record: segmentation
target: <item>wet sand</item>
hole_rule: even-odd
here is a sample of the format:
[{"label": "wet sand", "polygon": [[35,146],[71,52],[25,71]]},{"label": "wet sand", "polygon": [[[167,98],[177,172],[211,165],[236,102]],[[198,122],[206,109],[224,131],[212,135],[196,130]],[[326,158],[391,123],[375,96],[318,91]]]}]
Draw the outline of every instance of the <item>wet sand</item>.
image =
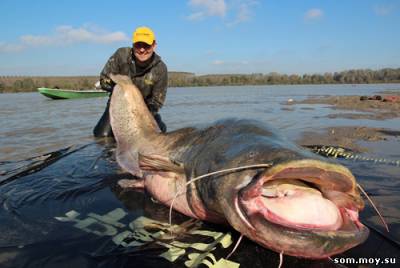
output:
[{"label": "wet sand", "polygon": [[367,147],[363,146],[358,143],[360,141],[366,141],[370,142],[379,141],[385,141],[392,137],[398,140],[400,146],[400,131],[385,129],[381,128],[359,127],[356,126],[352,127],[345,126],[347,127],[331,127],[323,129],[322,132],[318,132],[312,131],[308,132],[304,132],[302,137],[298,140],[296,142],[301,145],[305,146],[314,145],[325,145],[336,146],[344,148],[349,149],[355,152],[368,152],[369,150]]},{"label": "wet sand", "polygon": [[[354,119],[354,126],[332,127],[321,129],[321,132],[312,131],[303,133],[303,136],[296,142],[302,145],[313,145],[320,144],[336,146],[350,149],[357,152],[369,152],[368,148],[359,144],[360,141],[374,142],[375,141],[384,141],[390,139],[394,139],[400,143],[400,126],[394,126],[390,129],[368,127],[362,126],[357,126],[357,119],[382,120],[396,118],[400,117],[400,99],[396,102],[390,102],[379,100],[360,100],[361,96],[325,96],[321,97],[313,97],[300,101],[288,101],[287,105],[289,110],[291,105],[302,104],[327,104],[334,110],[345,110],[346,112],[328,114],[327,118],[339,118]],[[393,96],[400,96],[399,91],[392,91],[383,93]],[[383,98],[388,95],[379,95]]]},{"label": "wet sand", "polygon": [[[337,114],[333,114],[327,117],[332,118],[364,119],[381,120],[395,118],[400,117],[400,99],[396,102],[390,102],[379,100],[360,100],[361,96],[324,96],[322,97],[313,97],[306,99],[302,101],[290,100],[286,103],[288,106],[292,105],[301,104],[323,104],[330,105],[332,109],[339,110],[345,110],[345,113]],[[392,91],[390,95],[386,94],[378,95],[383,98],[390,96],[400,96],[400,92],[396,92]],[[361,114],[360,112],[365,112]],[[355,113],[348,112],[350,111]]]}]

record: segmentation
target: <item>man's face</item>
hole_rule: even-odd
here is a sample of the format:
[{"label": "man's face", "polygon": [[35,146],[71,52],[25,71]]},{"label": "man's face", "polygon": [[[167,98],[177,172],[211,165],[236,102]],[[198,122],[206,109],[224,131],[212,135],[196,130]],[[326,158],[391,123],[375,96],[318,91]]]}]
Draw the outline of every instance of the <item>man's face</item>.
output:
[{"label": "man's face", "polygon": [[155,42],[151,45],[146,44],[148,43],[140,42],[136,42],[133,46],[134,50],[134,54],[136,59],[141,62],[144,62],[151,58],[151,57],[153,54],[156,47],[156,43]]}]

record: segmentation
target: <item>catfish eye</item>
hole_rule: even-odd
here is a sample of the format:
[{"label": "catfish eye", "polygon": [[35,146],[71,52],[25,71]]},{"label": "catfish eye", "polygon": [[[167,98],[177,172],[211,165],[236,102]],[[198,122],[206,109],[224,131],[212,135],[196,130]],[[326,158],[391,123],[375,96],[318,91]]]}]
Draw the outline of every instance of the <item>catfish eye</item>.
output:
[{"label": "catfish eye", "polygon": [[254,153],[256,152],[252,151],[248,153],[248,158],[254,158],[256,154]]}]

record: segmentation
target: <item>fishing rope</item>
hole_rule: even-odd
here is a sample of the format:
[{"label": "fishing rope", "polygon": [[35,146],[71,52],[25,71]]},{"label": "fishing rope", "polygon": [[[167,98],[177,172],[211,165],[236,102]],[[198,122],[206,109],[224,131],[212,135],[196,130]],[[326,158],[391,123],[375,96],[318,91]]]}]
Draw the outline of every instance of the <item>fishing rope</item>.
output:
[{"label": "fishing rope", "polygon": [[303,146],[310,149],[315,153],[328,157],[338,158],[339,157],[356,161],[365,161],[372,162],[376,164],[378,163],[387,164],[398,166],[400,166],[400,160],[391,160],[383,158],[379,158],[362,156],[357,154],[353,154],[352,152],[347,151],[343,148],[339,147],[337,148],[333,146],[317,145],[313,146]]}]

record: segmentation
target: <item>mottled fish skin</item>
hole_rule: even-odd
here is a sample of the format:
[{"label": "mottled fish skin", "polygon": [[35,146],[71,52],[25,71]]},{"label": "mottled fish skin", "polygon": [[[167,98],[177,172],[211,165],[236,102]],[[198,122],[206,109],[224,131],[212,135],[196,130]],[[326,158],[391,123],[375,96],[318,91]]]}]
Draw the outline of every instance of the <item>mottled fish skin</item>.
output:
[{"label": "mottled fish skin", "polygon": [[[127,77],[110,75],[116,84],[111,100],[110,113],[112,127],[117,143],[117,160],[121,167],[141,179],[145,188],[153,197],[166,205],[171,205],[173,198],[179,193],[173,204],[174,209],[191,217],[218,223],[228,224],[238,231],[254,241],[267,248],[290,255],[316,259],[323,258],[342,252],[363,242],[368,236],[368,229],[358,221],[358,211],[362,210],[364,205],[356,186],[355,178],[347,168],[324,159],[286,140],[275,130],[266,124],[253,120],[226,119],[202,128],[185,128],[164,134],[160,132],[139,91]],[[299,207],[295,205],[306,200],[315,200],[322,209],[332,208],[332,222],[317,219],[309,222],[301,222],[303,214],[313,216],[308,207]],[[271,168],[249,169],[210,176],[192,183],[186,188],[186,183],[195,177],[215,171],[247,165],[271,163]],[[305,211],[299,213],[299,220],[289,221],[292,215],[277,211],[279,216],[271,212],[271,204],[280,204],[280,199],[291,207]],[[277,190],[295,194],[287,197],[283,194],[273,196]]]}]

